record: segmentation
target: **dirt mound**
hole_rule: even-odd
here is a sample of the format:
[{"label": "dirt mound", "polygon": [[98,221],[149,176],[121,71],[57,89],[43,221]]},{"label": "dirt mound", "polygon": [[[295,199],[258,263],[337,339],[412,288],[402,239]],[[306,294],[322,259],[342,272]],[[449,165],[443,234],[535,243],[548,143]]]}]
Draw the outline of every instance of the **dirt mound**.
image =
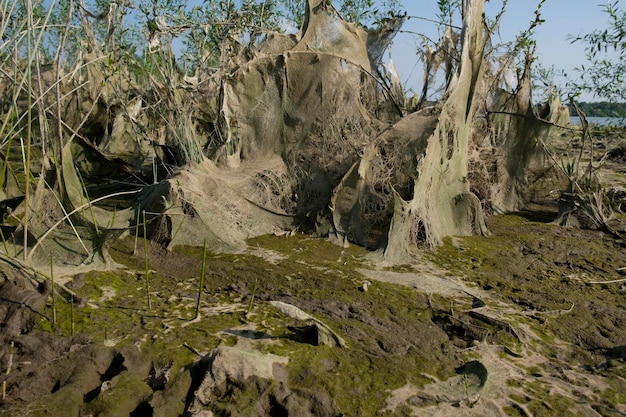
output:
[{"label": "dirt mound", "polygon": [[193,400],[188,410],[190,416],[224,415],[235,416],[263,416],[274,415],[297,416],[336,416],[337,412],[331,399],[323,393],[293,392],[289,387],[289,380],[287,368],[288,358],[235,347],[219,347],[202,360],[207,363],[206,370],[199,387],[195,390]]}]

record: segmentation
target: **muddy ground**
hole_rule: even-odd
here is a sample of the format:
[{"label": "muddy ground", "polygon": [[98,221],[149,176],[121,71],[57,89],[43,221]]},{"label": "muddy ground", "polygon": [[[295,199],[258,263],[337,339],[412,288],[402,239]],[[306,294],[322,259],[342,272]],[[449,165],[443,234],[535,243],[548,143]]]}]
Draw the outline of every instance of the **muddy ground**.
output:
[{"label": "muddy ground", "polygon": [[[0,365],[6,389],[0,410],[6,416],[466,416],[622,416],[626,414],[626,293],[624,241],[600,232],[558,227],[548,222],[555,213],[537,211],[490,217],[491,237],[452,238],[435,251],[424,251],[414,264],[385,268],[375,261],[376,255],[354,246],[342,249],[324,240],[297,234],[291,237],[268,236],[251,240],[248,253],[236,255],[206,254],[206,276],[198,305],[203,248],[176,247],[169,252],[151,245],[148,258],[148,276],[141,242],[128,237],[109,251],[117,265],[116,269],[56,277],[53,303],[50,281],[2,261]],[[276,307],[276,300],[295,306],[306,314],[302,321]],[[340,347],[319,322],[329,327],[347,346]]]}]

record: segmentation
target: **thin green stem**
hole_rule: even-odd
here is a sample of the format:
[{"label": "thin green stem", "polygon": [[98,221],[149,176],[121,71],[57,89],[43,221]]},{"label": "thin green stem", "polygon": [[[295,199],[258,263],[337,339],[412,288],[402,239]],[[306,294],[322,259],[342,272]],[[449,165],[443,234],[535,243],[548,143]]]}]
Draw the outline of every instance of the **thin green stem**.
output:
[{"label": "thin green stem", "polygon": [[1,227],[0,230],[0,237],[2,238],[2,242],[4,247],[5,252],[7,255],[8,257],[9,253],[8,246],[3,232],[2,231]]},{"label": "thin green stem", "polygon": [[[53,190],[51,186],[46,182],[45,183],[51,191],[51,195],[55,198],[65,217],[63,218],[67,218],[69,224],[78,240],[82,247],[85,251],[88,256],[91,256],[91,253],[84,243],[74,224],[68,214],[64,206],[57,195]],[[34,252],[36,246],[32,248]]]},{"label": "thin green stem", "polygon": [[109,227],[112,228],[114,227],[114,225],[116,217],[117,207],[114,207],[111,221]]},{"label": "thin green stem", "polygon": [[183,215],[181,220],[172,236],[171,242],[173,243],[176,237],[181,229],[186,216],[184,215]]}]

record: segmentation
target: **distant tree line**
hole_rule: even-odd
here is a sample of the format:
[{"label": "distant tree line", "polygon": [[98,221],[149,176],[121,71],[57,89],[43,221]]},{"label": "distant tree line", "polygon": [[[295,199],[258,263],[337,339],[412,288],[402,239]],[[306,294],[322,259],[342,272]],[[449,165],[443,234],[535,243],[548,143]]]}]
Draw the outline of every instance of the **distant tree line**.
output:
[{"label": "distant tree line", "polygon": [[[626,102],[608,102],[605,101],[601,102],[581,102],[577,103],[580,109],[589,117],[626,117]],[[576,112],[571,104],[567,103],[572,116],[576,116]]]}]

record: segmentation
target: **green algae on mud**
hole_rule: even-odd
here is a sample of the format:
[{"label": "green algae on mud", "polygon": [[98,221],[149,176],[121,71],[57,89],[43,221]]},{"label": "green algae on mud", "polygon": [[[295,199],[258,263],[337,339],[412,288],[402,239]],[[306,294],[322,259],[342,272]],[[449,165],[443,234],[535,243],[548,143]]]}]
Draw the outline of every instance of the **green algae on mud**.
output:
[{"label": "green algae on mud", "polygon": [[[626,264],[624,242],[598,231],[565,228],[539,221],[530,212],[491,217],[488,222],[492,235],[488,237],[458,237],[446,239],[445,244],[431,253],[429,260],[475,284],[495,298],[512,303],[508,313],[513,318],[513,325],[531,331],[537,339],[528,341],[526,348],[547,358],[543,363],[529,368],[528,373],[532,378],[541,377],[572,368],[581,373],[580,379],[584,381],[586,372],[598,377],[600,387],[595,388],[586,401],[597,401],[603,415],[612,415],[612,409],[626,403],[623,397],[616,397],[614,393],[626,390],[625,366],[626,322],[623,306],[626,289],[618,269]],[[566,410],[575,408],[571,398],[557,395],[544,385],[521,384],[528,397],[505,409],[508,415],[556,415]]]},{"label": "green algae on mud", "polygon": [[[296,395],[330,398],[334,410],[347,416],[412,415],[419,395],[391,409],[387,405],[392,392],[408,385],[418,388],[454,377],[465,362],[482,359],[476,348],[480,345],[501,346],[500,360],[513,364],[530,351],[552,360],[519,367],[524,378],[507,380],[505,385],[515,392],[504,410],[513,416],[530,410],[535,415],[549,415],[549,411],[575,409],[570,397],[556,394],[546,384],[563,369],[583,365],[606,380],[605,387],[584,398],[608,406],[624,403],[624,366],[619,341],[623,339],[621,303],[623,292],[618,285],[591,285],[588,280],[607,280],[615,276],[615,263],[626,262],[618,242],[596,232],[565,229],[531,220],[525,215],[505,215],[489,219],[492,237],[454,237],[426,256],[451,276],[461,276],[489,295],[491,307],[507,305],[508,318],[499,320],[477,308],[482,301],[475,298],[456,299],[422,292],[410,287],[376,280],[365,291],[363,269],[378,270],[366,260],[368,252],[358,247],[341,248],[324,240],[298,235],[290,238],[265,236],[251,240],[249,252],[237,254],[209,254],[199,320],[193,320],[202,260],[202,248],[176,247],[169,252],[153,245],[150,251],[152,310],[148,312],[142,280],[143,255],[134,256],[132,238],[109,250],[113,258],[128,270],[89,273],[76,293],[87,301],[87,306],[75,308],[76,333],[100,345],[104,343],[117,352],[136,352],[143,362],[172,367],[178,394],[173,394],[174,381],[162,392],[145,392],[145,403],[157,405],[173,395],[189,396],[197,381],[201,358],[219,345],[236,346],[289,358],[287,384]],[[280,313],[268,301],[291,303],[328,325],[348,342],[349,350],[319,346],[305,333],[303,324]],[[259,389],[277,390],[276,382],[238,381],[228,395],[215,403],[214,411],[221,415],[252,409]],[[57,333],[68,335],[69,303],[59,301]],[[419,273],[419,264],[393,268],[396,273]],[[600,353],[614,354],[610,367],[600,365]],[[181,415],[185,403],[174,405],[171,415]],[[108,404],[104,397],[81,411]],[[535,341],[522,337],[528,330],[539,336]],[[588,329],[580,329],[581,320],[592,324]],[[48,396],[36,402],[44,405]]]},{"label": "green algae on mud", "polygon": [[[288,239],[267,236],[250,241],[251,251],[255,248],[284,256],[264,258],[249,254],[209,254],[207,261],[207,271],[200,320],[192,320],[201,264],[201,248],[177,247],[168,252],[153,246],[150,251],[152,310],[148,311],[142,279],[143,262],[141,253],[134,257],[131,238],[110,250],[113,259],[128,269],[109,272],[92,271],[84,276],[84,285],[76,290],[77,295],[88,302],[84,307],[75,307],[75,332],[97,344],[103,344],[119,352],[136,351],[144,361],[160,364],[172,364],[174,372],[189,373],[200,358],[219,345],[233,345],[245,342],[248,347],[289,357],[289,386],[297,393],[324,393],[332,398],[337,409],[345,411],[346,415],[374,415],[383,408],[389,392],[409,382],[419,387],[433,377],[446,379],[463,360],[454,350],[446,334],[431,322],[432,314],[427,297],[409,288],[378,282],[367,291],[361,289],[365,278],[356,270],[368,266],[363,257],[368,253],[359,247],[343,249],[323,240],[299,236]],[[348,350],[318,346],[302,334],[302,324],[283,315],[269,304],[272,299],[296,304],[350,340]],[[59,305],[57,333],[68,335],[69,304],[62,301]],[[106,414],[109,401],[104,398],[79,408],[83,411],[100,409]],[[240,397],[235,395],[228,401],[245,406],[251,391],[242,388]],[[258,286],[250,314],[245,314],[256,281]],[[43,397],[40,403],[53,404],[51,397]],[[242,326],[257,330],[241,331]]]},{"label": "green algae on mud", "polygon": [[368,252],[358,247],[340,248],[326,240],[303,237],[287,238],[265,236],[249,242],[251,247],[257,246],[281,253],[289,258],[273,265],[275,285],[282,285],[281,291],[272,293],[260,282],[262,300],[278,298],[295,304],[313,313],[350,339],[350,351],[298,343],[288,340],[281,346],[271,345],[267,347],[272,353],[290,355],[290,382],[295,389],[327,392],[337,403],[337,408],[347,415],[375,415],[386,406],[386,399],[390,392],[410,382],[418,386],[430,381],[425,375],[431,375],[444,379],[452,375],[462,359],[454,353],[446,334],[430,322],[432,314],[426,296],[404,286],[378,282],[366,292],[359,288],[365,279],[356,269],[369,266],[365,258]]},{"label": "green algae on mud", "polygon": [[[496,292],[498,296],[510,300],[519,305],[540,311],[565,309],[601,294],[605,297],[621,296],[618,285],[610,288],[594,287],[588,282],[615,279],[619,278],[618,266],[626,264],[626,255],[622,247],[623,243],[598,232],[563,228],[555,225],[529,221],[518,215],[493,216],[489,223],[493,236],[487,237],[448,238],[443,246],[434,251],[430,257],[431,261],[462,276],[486,290]],[[535,291],[539,286],[542,291]]]},{"label": "green algae on mud", "polygon": [[[566,340],[590,348],[599,348],[609,340],[585,340],[578,328],[580,323],[594,323],[611,331],[616,341],[623,336],[616,324],[603,323],[607,313],[612,320],[625,321],[620,307],[625,294],[624,285],[595,283],[620,279],[619,267],[626,264],[626,253],[623,249],[624,242],[596,231],[563,228],[555,225],[531,221],[519,215],[507,215],[491,217],[489,225],[494,235],[485,238],[471,237],[448,239],[444,245],[432,253],[431,260],[460,275],[501,299],[508,300],[523,309],[536,313],[540,324]],[[549,317],[551,313],[563,312],[555,317]]]}]

